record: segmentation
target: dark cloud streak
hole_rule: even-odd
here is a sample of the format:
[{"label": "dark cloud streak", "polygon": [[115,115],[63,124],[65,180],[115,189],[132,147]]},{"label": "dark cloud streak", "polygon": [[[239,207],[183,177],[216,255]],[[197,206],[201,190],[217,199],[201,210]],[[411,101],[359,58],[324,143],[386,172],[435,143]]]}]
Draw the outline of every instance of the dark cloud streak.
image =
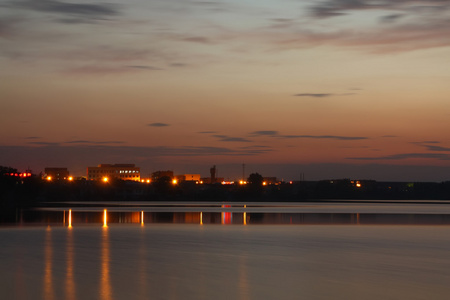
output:
[{"label": "dark cloud streak", "polygon": [[116,6],[111,4],[104,4],[70,3],[51,0],[41,0],[37,1],[24,1],[11,4],[15,7],[23,8],[43,12],[56,13],[73,16],[73,15],[85,17],[90,18],[97,18],[110,16],[114,16],[120,14]]},{"label": "dark cloud streak", "polygon": [[397,154],[385,156],[375,157],[349,157],[345,159],[354,160],[363,160],[367,161],[386,160],[394,160],[415,159],[431,159],[446,160],[450,160],[450,154],[434,153],[405,153],[401,154]]},{"label": "dark cloud streak", "polygon": [[348,136],[324,135],[283,135],[278,133],[280,132],[276,131],[268,130],[264,130],[262,131],[255,131],[250,133],[251,136],[268,136],[276,138],[287,139],[307,138],[310,139],[332,139],[349,141],[354,140],[364,140],[369,138],[367,137],[362,137],[354,136],[356,137]]},{"label": "dark cloud streak", "polygon": [[327,93],[299,93],[301,94],[296,94],[293,96],[300,97],[309,97],[322,98],[332,96],[335,94]]},{"label": "dark cloud streak", "polygon": [[157,122],[155,123],[147,124],[147,126],[152,127],[166,127],[171,125],[166,123],[161,123]]}]

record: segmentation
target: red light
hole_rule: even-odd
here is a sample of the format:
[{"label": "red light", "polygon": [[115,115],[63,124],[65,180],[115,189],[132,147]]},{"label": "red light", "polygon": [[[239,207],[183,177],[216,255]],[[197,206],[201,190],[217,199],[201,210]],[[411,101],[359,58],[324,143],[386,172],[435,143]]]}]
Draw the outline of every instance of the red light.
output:
[{"label": "red light", "polygon": [[31,173],[27,173],[27,177],[31,177]]},{"label": "red light", "polygon": [[19,175],[20,177],[24,177],[25,176],[26,178],[26,174],[20,173]]}]

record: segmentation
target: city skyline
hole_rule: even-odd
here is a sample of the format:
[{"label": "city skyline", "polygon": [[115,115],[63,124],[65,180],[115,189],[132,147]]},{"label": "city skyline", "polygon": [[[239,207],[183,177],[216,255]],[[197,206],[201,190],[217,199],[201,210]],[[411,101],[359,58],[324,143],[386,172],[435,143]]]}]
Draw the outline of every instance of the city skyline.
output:
[{"label": "city skyline", "polygon": [[0,0],[0,91],[1,97],[0,164],[20,169],[42,170],[46,167],[66,167],[76,175],[84,175],[87,166],[109,163],[134,163],[144,171],[170,169],[178,173],[198,173],[205,176],[212,165],[218,165],[219,176],[239,179],[245,162],[248,174],[253,172],[288,180],[296,180],[304,173],[307,180],[338,178],[354,178],[397,181],[450,181],[450,140],[447,132],[450,127],[450,94],[448,65],[450,57],[450,1],[435,0],[423,1],[344,1],[272,1],[109,1],[79,2],[46,0],[13,2]]}]

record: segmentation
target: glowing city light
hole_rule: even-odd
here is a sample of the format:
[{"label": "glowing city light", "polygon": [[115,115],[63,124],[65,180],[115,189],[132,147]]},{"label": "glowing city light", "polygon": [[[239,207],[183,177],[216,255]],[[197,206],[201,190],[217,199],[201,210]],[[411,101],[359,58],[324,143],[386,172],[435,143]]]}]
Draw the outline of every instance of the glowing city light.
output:
[{"label": "glowing city light", "polygon": [[52,179],[52,177],[51,176],[47,176],[46,179],[47,181],[51,181]]},{"label": "glowing city light", "polygon": [[173,179],[172,182],[172,184],[176,185],[178,183],[177,179]]},{"label": "glowing city light", "polygon": [[73,181],[73,177],[71,176],[69,176],[68,179],[68,181]]},{"label": "glowing city light", "polygon": [[108,177],[103,177],[102,181],[103,179],[103,183],[104,181],[105,183],[109,181]]},{"label": "glowing city light", "polygon": [[265,186],[266,184],[267,186],[267,181],[266,183],[265,181],[261,184]]}]

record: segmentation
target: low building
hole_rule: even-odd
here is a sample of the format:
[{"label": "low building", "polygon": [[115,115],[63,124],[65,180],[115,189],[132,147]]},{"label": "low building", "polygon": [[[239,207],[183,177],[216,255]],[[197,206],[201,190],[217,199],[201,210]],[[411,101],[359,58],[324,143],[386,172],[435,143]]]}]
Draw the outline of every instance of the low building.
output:
[{"label": "low building", "polygon": [[174,174],[173,171],[168,170],[166,171],[157,171],[152,173],[151,177],[152,181],[157,181],[162,178],[164,177],[168,177],[172,180],[174,178]]},{"label": "low building", "polygon": [[176,176],[179,181],[197,181],[197,182],[201,180],[201,178],[200,174],[184,174],[182,175],[178,175]]},{"label": "low building", "polygon": [[106,181],[110,179],[117,179],[135,181],[140,181],[140,168],[135,166],[135,164],[101,164],[96,167],[87,167],[87,180],[104,180]]},{"label": "low building", "polygon": [[53,167],[49,167],[45,168],[45,173],[44,178],[50,181],[68,180],[70,176],[69,172],[67,168]]}]

